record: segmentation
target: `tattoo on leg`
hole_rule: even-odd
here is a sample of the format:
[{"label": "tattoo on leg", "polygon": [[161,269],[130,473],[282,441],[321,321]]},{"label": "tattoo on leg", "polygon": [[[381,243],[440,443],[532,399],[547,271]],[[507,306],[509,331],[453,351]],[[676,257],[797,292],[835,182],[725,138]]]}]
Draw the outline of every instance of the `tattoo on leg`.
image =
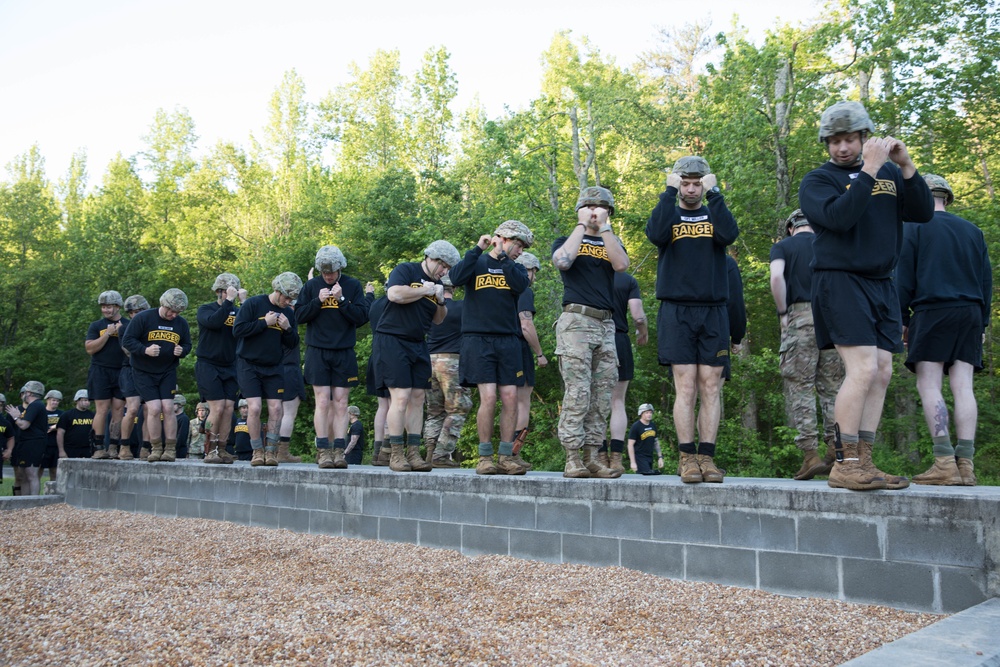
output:
[{"label": "tattoo on leg", "polygon": [[934,431],[933,436],[943,436],[949,434],[949,417],[947,407],[943,400],[940,400],[934,408]]}]

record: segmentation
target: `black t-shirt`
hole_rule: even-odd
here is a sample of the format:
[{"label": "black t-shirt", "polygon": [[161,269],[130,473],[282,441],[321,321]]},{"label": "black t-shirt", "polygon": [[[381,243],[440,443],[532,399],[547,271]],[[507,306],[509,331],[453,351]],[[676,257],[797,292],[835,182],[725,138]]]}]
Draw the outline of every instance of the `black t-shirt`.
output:
[{"label": "black t-shirt", "polygon": [[233,421],[233,425],[231,431],[230,440],[234,446],[235,453],[246,453],[252,451],[251,440],[249,430],[246,419],[238,416],[234,414]]},{"label": "black t-shirt", "polygon": [[[602,237],[596,236],[584,235],[581,242],[579,252],[572,265],[567,270],[559,272],[564,288],[562,305],[579,304],[602,310],[612,311],[614,307],[614,271]],[[556,239],[552,246],[553,255],[566,241],[567,235]]]},{"label": "black t-shirt", "polygon": [[350,424],[347,436],[347,441],[349,444],[351,439],[354,435],[358,436],[358,440],[352,452],[356,450],[360,452],[364,450],[365,442],[365,431],[363,425],[359,419]]},{"label": "black t-shirt", "polygon": [[39,399],[34,401],[22,410],[22,414],[21,419],[29,422],[28,428],[20,430],[20,436],[19,440],[21,445],[45,441],[48,427],[48,413],[44,401]]},{"label": "black t-shirt", "polygon": [[64,430],[64,447],[67,451],[73,449],[89,449],[89,436],[95,415],[94,411],[81,411],[75,407],[62,413],[59,418],[57,428]]},{"label": "black t-shirt", "polygon": [[[269,293],[248,298],[239,309],[233,330],[237,343],[236,353],[238,357],[249,363],[261,366],[276,366],[282,363],[285,349],[292,348],[299,344],[299,339],[294,311],[290,308],[280,308],[272,303]],[[284,314],[290,323],[289,329],[285,330],[276,322],[272,325],[266,325],[265,316],[271,311]]]},{"label": "black t-shirt", "polygon": [[307,281],[300,292],[296,306],[296,316],[298,324],[306,324],[306,346],[326,349],[353,349],[356,343],[356,328],[368,322],[369,303],[358,280],[342,273],[338,281],[345,299],[343,303],[331,296],[321,303],[317,297],[322,289],[333,287],[328,285],[321,274]]},{"label": "black t-shirt", "polygon": [[235,362],[236,341],[233,335],[233,328],[238,310],[230,300],[224,300],[221,306],[217,301],[200,306],[197,312],[197,321],[199,328],[199,337],[196,354],[199,360],[207,362],[217,366],[232,366]]},{"label": "black t-shirt", "polygon": [[657,438],[657,427],[652,421],[648,424],[644,424],[641,420],[637,420],[631,427],[627,439],[635,441],[634,448],[636,454],[650,454],[655,451],[654,444]]},{"label": "black t-shirt", "polygon": [[432,326],[428,334],[427,341],[430,354],[452,353],[457,354],[461,352],[462,330],[462,321],[464,309],[464,301],[455,301],[451,299],[446,299],[448,312],[444,320],[439,324]]},{"label": "black t-shirt", "polygon": [[614,300],[613,319],[615,323],[616,332],[629,333],[628,318],[629,309],[628,302],[632,299],[641,299],[640,289],[637,281],[634,276],[626,272],[617,272],[614,277]]},{"label": "black t-shirt", "polygon": [[47,446],[54,449],[57,448],[57,428],[60,416],[62,415],[62,411],[58,409],[54,411],[47,411]]},{"label": "black t-shirt", "polygon": [[[91,356],[91,363],[98,366],[113,368],[121,368],[125,362],[126,357],[122,349],[122,341],[120,335],[124,333],[130,321],[122,317],[120,321],[122,325],[116,332],[112,333],[103,347]],[[106,318],[102,318],[90,324],[86,336],[86,341],[97,340],[102,336],[110,324],[116,323]]]},{"label": "black t-shirt", "polygon": [[784,260],[785,264],[783,274],[786,286],[786,302],[783,310],[795,303],[811,301],[811,288],[814,233],[803,231],[782,240],[772,246],[770,253],[770,261]]},{"label": "black t-shirt", "polygon": [[[131,364],[134,370],[152,374],[165,373],[178,364],[180,358],[190,353],[192,345],[189,327],[187,321],[179,315],[172,320],[167,320],[160,317],[158,308],[151,308],[135,315],[126,329],[121,343],[130,353]],[[153,357],[146,355],[145,350],[154,344],[159,346],[160,350],[158,356]],[[180,357],[174,356],[174,350],[178,345],[183,349]]]},{"label": "black t-shirt", "polygon": [[[424,296],[416,301],[406,304],[399,304],[388,301],[377,325],[376,333],[396,336],[411,341],[423,341],[432,324],[438,306],[434,296]],[[391,273],[387,282],[387,289],[397,286],[421,287],[422,281],[441,282],[432,280],[423,271],[419,263],[403,263],[396,266]]]},{"label": "black t-shirt", "polygon": [[8,439],[14,436],[16,429],[11,423],[8,416],[4,413],[0,413],[0,450],[6,447]]},{"label": "black t-shirt", "polygon": [[521,331],[517,312],[518,296],[531,285],[525,267],[508,258],[499,260],[475,246],[466,253],[465,257],[448,272],[454,285],[466,286],[465,306],[462,323],[462,332],[468,334],[497,336],[516,335]]},{"label": "black t-shirt", "polygon": [[523,291],[519,297],[517,306],[518,318],[518,334],[519,338],[524,339],[523,332],[520,325],[520,313],[529,312],[534,316],[536,312],[534,301],[534,294],[533,289],[530,287]]}]

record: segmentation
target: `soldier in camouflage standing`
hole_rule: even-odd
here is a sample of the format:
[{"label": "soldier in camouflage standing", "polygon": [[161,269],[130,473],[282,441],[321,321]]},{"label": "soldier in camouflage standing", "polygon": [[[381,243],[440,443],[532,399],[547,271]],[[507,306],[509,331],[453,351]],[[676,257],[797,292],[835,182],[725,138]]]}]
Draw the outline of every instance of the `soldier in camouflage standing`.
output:
[{"label": "soldier in camouflage standing", "polygon": [[628,269],[629,259],[621,243],[613,233],[608,219],[615,211],[612,192],[602,187],[587,187],[582,190],[576,204],[577,222],[571,234],[555,239],[552,248],[552,260],[563,282],[563,311],[556,323],[557,354],[565,389],[558,427],[558,437],[566,452],[565,478],[618,478],[622,473],[600,464],[597,452],[604,440],[611,403],[611,395],[617,379],[617,360],[613,317],[614,299],[614,274]]},{"label": "soldier in camouflage standing", "polygon": [[[780,368],[783,380],[786,410],[790,423],[798,432],[795,441],[803,456],[803,463],[792,478],[807,481],[817,475],[829,475],[834,458],[834,401],[844,377],[843,365],[835,349],[821,350],[816,345],[811,301],[813,248],[814,232],[803,212],[798,208],[787,218],[786,227],[789,236],[774,245],[770,252],[770,285],[781,327]],[[818,454],[818,435],[816,405],[818,395],[823,423],[823,438],[826,444],[825,459]]]}]

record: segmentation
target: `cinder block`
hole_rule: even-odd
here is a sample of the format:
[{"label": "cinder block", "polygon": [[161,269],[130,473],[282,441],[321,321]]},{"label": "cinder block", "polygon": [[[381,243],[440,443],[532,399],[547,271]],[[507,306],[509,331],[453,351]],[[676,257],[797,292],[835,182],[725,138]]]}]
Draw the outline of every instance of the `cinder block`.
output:
[{"label": "cinder block", "polygon": [[201,518],[218,521],[226,521],[226,504],[218,501],[210,500],[202,500],[200,504]]},{"label": "cinder block", "polygon": [[327,506],[327,510],[351,514],[361,514],[363,510],[363,490],[361,486],[341,485],[335,485],[330,487]]},{"label": "cinder block", "polygon": [[65,496],[65,502],[72,507],[84,507],[84,499],[85,491],[81,489],[68,484]]},{"label": "cinder block", "polygon": [[379,520],[377,517],[355,514],[343,514],[343,536],[348,537],[364,539],[377,540],[379,531]]},{"label": "cinder block", "polygon": [[225,519],[226,521],[243,525],[251,525],[251,507],[253,506],[237,503],[225,503]]},{"label": "cinder block", "polygon": [[759,566],[759,584],[762,589],[781,594],[807,597],[812,596],[835,598],[839,596],[838,558],[834,557],[809,554],[768,551],[760,550],[757,555]]},{"label": "cinder block", "polygon": [[798,552],[843,556],[854,558],[882,559],[882,551],[879,541],[877,526],[873,521],[850,518],[832,518],[801,515],[798,521]]},{"label": "cinder block", "polygon": [[213,500],[215,497],[215,489],[216,481],[212,479],[196,478],[192,480],[189,492],[191,498],[199,500]]},{"label": "cinder block", "polygon": [[439,521],[441,516],[441,503],[442,493],[435,491],[424,491],[402,490],[400,494],[400,501],[399,514],[401,518],[420,519],[431,521]]},{"label": "cinder block", "polygon": [[436,521],[420,521],[418,528],[419,545],[428,547],[461,550],[462,526],[455,524]]},{"label": "cinder block", "polygon": [[97,509],[106,510],[112,510],[117,509],[117,492],[105,489],[102,489],[97,492]]},{"label": "cinder block", "polygon": [[147,495],[136,495],[136,512],[147,514],[156,514],[156,497]]},{"label": "cinder block", "polygon": [[213,499],[220,502],[229,503],[236,503],[241,502],[241,486],[243,482],[234,480],[217,483],[214,488]]},{"label": "cinder block", "polygon": [[486,525],[528,529],[533,529],[535,525],[535,504],[533,500],[521,498],[510,498],[494,495],[488,498],[486,508]]},{"label": "cinder block", "polygon": [[280,528],[280,523],[279,508],[266,505],[252,505],[250,515],[251,521],[251,525],[255,527],[276,528]]},{"label": "cinder block", "polygon": [[377,489],[365,489],[363,493],[363,501],[362,508],[365,515],[373,516],[400,517],[400,493],[398,490],[375,488]]},{"label": "cinder block", "polygon": [[441,521],[465,524],[483,525],[486,520],[486,500],[483,494],[455,493],[446,495],[442,500],[441,515]]},{"label": "cinder block", "polygon": [[752,550],[727,547],[718,547],[699,545],[686,545],[685,550],[685,578],[691,580],[710,581],[715,583],[753,588],[757,586],[756,565],[756,552]]},{"label": "cinder block", "polygon": [[795,521],[793,515],[779,515],[757,512],[732,510],[721,513],[721,543],[725,545],[747,548],[766,549],[772,551],[796,551]]},{"label": "cinder block", "polygon": [[965,568],[939,567],[939,576],[941,613],[951,614],[959,612],[984,602],[988,597],[985,592],[987,587],[985,571],[981,569]]},{"label": "cinder block", "polygon": [[570,534],[564,534],[562,541],[562,552],[563,562],[584,564],[595,566],[620,566],[620,547],[619,540],[615,538],[590,536]]},{"label": "cinder block", "polygon": [[560,533],[536,530],[525,530],[511,529],[509,533],[509,555],[519,558],[555,563],[562,563],[562,539]]},{"label": "cinder block", "polygon": [[720,521],[718,512],[714,510],[682,508],[669,506],[664,508],[654,507],[653,514],[653,538],[669,542],[704,544],[720,544]]},{"label": "cinder block", "polygon": [[159,516],[175,518],[177,515],[177,498],[160,496],[156,498],[155,505],[155,513]]},{"label": "cinder block", "polygon": [[263,482],[247,481],[241,481],[239,484],[239,502],[249,505],[267,505],[267,484]]},{"label": "cinder block", "polygon": [[309,510],[286,507],[279,507],[278,510],[280,528],[302,533],[308,533],[310,529],[310,521]]},{"label": "cinder block", "polygon": [[328,510],[329,486],[317,484],[301,484],[296,487],[296,493],[295,506],[299,508],[310,510]]},{"label": "cinder block", "polygon": [[505,528],[464,525],[462,529],[462,554],[469,556],[492,554],[509,555],[509,530]]},{"label": "cinder block", "polygon": [[851,601],[872,603],[913,610],[932,611],[934,600],[933,567],[929,565],[846,558],[842,560],[843,583],[843,591],[846,598]]},{"label": "cinder block", "polygon": [[136,494],[119,492],[116,499],[117,504],[116,509],[128,512],[136,512]]},{"label": "cinder block", "polygon": [[652,532],[651,511],[650,506],[599,501],[592,504],[592,531],[594,535],[642,539],[650,539]]},{"label": "cinder block", "polygon": [[296,506],[296,489],[293,483],[280,481],[267,485],[267,504],[271,506],[291,508]]},{"label": "cinder block", "polygon": [[335,536],[343,536],[344,514],[337,512],[333,512],[321,510],[309,510],[309,532],[315,534],[321,534]]},{"label": "cinder block", "polygon": [[141,493],[153,496],[161,496],[169,494],[169,478],[160,471],[152,472],[151,470],[150,474],[144,475],[146,478],[146,483]]},{"label": "cinder block", "polygon": [[675,544],[644,540],[637,540],[621,539],[620,544],[621,566],[659,576],[677,579],[682,579],[684,575],[684,546],[680,544]]},{"label": "cinder block", "polygon": [[176,505],[177,516],[185,518],[200,518],[201,514],[200,502],[201,501],[189,498],[177,498]]},{"label": "cinder block", "polygon": [[545,531],[562,532],[580,534],[591,534],[591,502],[576,502],[540,497],[536,503],[536,529]]},{"label": "cinder block", "polygon": [[172,474],[168,479],[167,490],[166,495],[181,498],[190,497],[192,493],[192,482],[190,478],[177,476]]},{"label": "cinder block", "polygon": [[384,541],[416,544],[418,540],[418,521],[413,519],[404,519],[389,517],[383,517],[379,519],[379,528],[378,539]]},{"label": "cinder block", "polygon": [[985,563],[985,548],[981,540],[979,528],[971,522],[955,521],[944,519],[921,519],[889,518],[887,528],[886,559],[893,560],[982,568]]}]

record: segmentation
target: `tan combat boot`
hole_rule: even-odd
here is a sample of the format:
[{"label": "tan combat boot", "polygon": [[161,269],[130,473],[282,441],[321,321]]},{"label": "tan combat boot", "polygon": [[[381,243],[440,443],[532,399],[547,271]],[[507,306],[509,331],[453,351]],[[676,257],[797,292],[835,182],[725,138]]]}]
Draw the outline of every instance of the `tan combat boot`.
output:
[{"label": "tan combat boot", "polygon": [[[390,458],[389,466],[392,471],[399,472],[411,472],[412,468],[406,457],[405,448],[403,444],[392,444]],[[386,446],[383,445],[383,452]]]},{"label": "tan combat boot", "polygon": [[107,449],[106,451],[103,447],[99,449],[95,449],[94,453],[93,453],[91,458],[97,460],[106,459],[110,458]]},{"label": "tan combat boot", "polygon": [[118,459],[124,461],[130,461],[134,459],[131,449],[128,445],[121,445],[119,448],[119,454]]},{"label": "tan combat boot", "polygon": [[420,454],[419,445],[406,445],[405,457],[407,462],[410,466],[411,471],[420,472],[428,472],[433,470],[433,465],[425,460]]},{"label": "tan combat boot", "polygon": [[165,439],[164,448],[159,461],[166,462],[174,462],[176,459],[176,439]]},{"label": "tan combat boot", "polygon": [[940,485],[947,486],[954,485],[959,486],[964,485],[964,479],[960,472],[954,456],[950,455],[947,456],[936,456],[933,466],[923,473],[914,476],[912,480],[915,483],[925,485]]},{"label": "tan combat boot", "polygon": [[209,444],[204,457],[203,462],[206,464],[221,464],[222,462],[217,441]]},{"label": "tan combat boot", "polygon": [[387,444],[383,444],[378,453],[372,460],[372,465],[382,467],[389,466],[391,458],[391,447]]},{"label": "tan combat boot", "polygon": [[526,472],[532,470],[532,465],[521,457],[519,453],[512,455],[511,459],[520,466],[525,469]]},{"label": "tan combat boot", "polygon": [[147,461],[152,462],[156,462],[160,461],[163,454],[164,449],[162,441],[151,441],[151,450],[147,458]]},{"label": "tan combat boot", "polygon": [[119,458],[119,450],[118,446],[114,445],[109,445],[107,452],[109,459],[115,459],[115,460]]},{"label": "tan combat boot", "polygon": [[461,467],[459,463],[453,459],[452,454],[439,455],[441,456],[435,454],[432,464],[434,468],[454,468]]},{"label": "tan combat boot", "polygon": [[494,475],[500,473],[500,471],[494,463],[492,455],[488,456],[480,455],[476,468],[476,474],[481,475]]},{"label": "tan combat boot", "polygon": [[824,474],[828,474],[827,464],[819,456],[817,450],[812,449],[803,451],[804,460],[800,468],[793,476],[793,480],[810,480],[817,475]]},{"label": "tan combat boot", "polygon": [[425,453],[424,458],[425,462],[433,466],[435,454],[436,442],[435,440],[427,441],[425,439]]},{"label": "tan combat boot", "polygon": [[290,452],[290,443],[286,442],[279,442],[278,446],[277,457],[278,463],[300,463],[303,459],[301,457],[292,455]]},{"label": "tan combat boot", "polygon": [[254,467],[262,466],[266,465],[265,453],[263,447],[261,447],[253,450],[250,465]]},{"label": "tan combat boot", "polygon": [[598,451],[597,456],[597,462],[601,465],[610,469],[611,465],[609,454],[607,450],[603,451]]},{"label": "tan combat boot", "polygon": [[273,467],[279,465],[277,457],[277,445],[265,445],[264,452],[264,459],[265,465]]},{"label": "tan combat boot", "polygon": [[858,445],[858,456],[863,467],[877,477],[882,477],[885,481],[887,490],[896,490],[907,488],[910,483],[909,479],[905,477],[890,474],[880,470],[874,465],[872,457],[873,443],[863,440],[859,440]]},{"label": "tan combat boot", "polygon": [[959,457],[957,460],[957,466],[963,481],[963,485],[968,486],[976,486],[977,480],[974,471],[974,467],[973,460],[970,458]]},{"label": "tan combat boot", "polygon": [[715,465],[713,457],[706,455],[696,455],[699,466],[702,476],[703,482],[708,483],[722,483],[724,478],[724,473]]},{"label": "tan combat boot", "polygon": [[614,471],[618,471],[620,473],[624,473],[623,458],[623,452],[611,452],[610,457],[610,463],[609,467]]},{"label": "tan combat boot", "polygon": [[697,454],[684,452],[680,452],[679,456],[678,473],[683,483],[703,483],[704,479]]},{"label": "tan combat boot", "polygon": [[599,445],[585,445],[583,449],[583,456],[582,463],[588,470],[592,478],[611,479],[620,477],[622,473],[615,471],[600,463],[598,453]]},{"label": "tan combat boot", "polygon": [[843,461],[835,461],[828,479],[828,485],[833,488],[842,488],[859,491],[886,489],[886,480],[881,476],[863,466],[859,458],[858,445],[853,443],[842,443],[841,449],[843,457]]},{"label": "tan combat boot", "polygon": [[146,462],[151,452],[149,448],[145,447],[141,447],[140,450],[139,457],[140,461]]},{"label": "tan combat boot", "polygon": [[582,462],[580,449],[574,449],[566,448],[566,462],[563,476],[569,478],[590,478],[591,474],[587,467]]},{"label": "tan combat boot", "polygon": [[332,449],[332,459],[333,467],[337,469],[345,469],[349,467],[345,456],[345,449],[336,447]]},{"label": "tan combat boot", "polygon": [[498,461],[497,468],[499,473],[509,475],[526,475],[527,469],[520,465],[517,460],[513,455],[500,455]]},{"label": "tan combat boot", "polygon": [[335,468],[333,457],[333,450],[330,448],[324,448],[322,449],[317,449],[317,464],[319,469],[331,469]]}]

